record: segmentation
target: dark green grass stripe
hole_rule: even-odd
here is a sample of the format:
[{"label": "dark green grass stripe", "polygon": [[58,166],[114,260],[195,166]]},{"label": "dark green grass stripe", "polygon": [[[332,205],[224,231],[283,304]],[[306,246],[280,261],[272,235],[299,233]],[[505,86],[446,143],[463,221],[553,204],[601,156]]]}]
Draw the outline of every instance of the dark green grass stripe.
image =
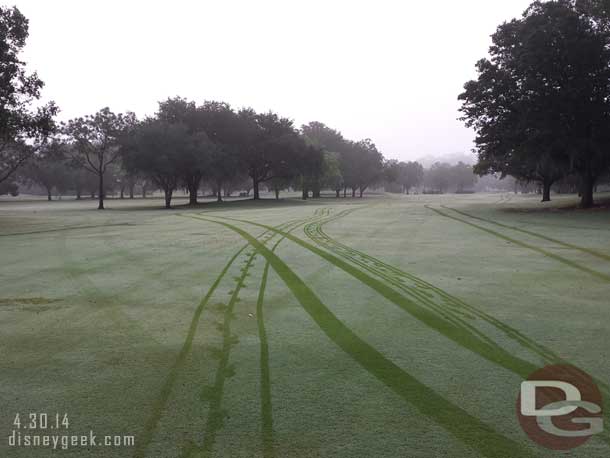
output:
[{"label": "dark green grass stripe", "polygon": [[[459,345],[498,365],[516,373],[525,378],[538,368],[531,363],[512,355],[504,349],[488,345],[462,328],[440,318],[430,310],[414,302],[390,286],[334,255],[283,231],[262,224],[241,220],[236,220],[277,232],[297,244],[319,256],[373,289],[388,300],[409,313],[424,324],[438,332]],[[235,220],[231,218],[221,218]]]},{"label": "dark green grass stripe", "polygon": [[427,205],[425,207],[444,217],[454,220],[478,229],[485,232],[524,248],[532,250],[571,267],[601,279],[610,283],[610,275],[597,271],[581,265],[575,262],[533,245],[528,244],[512,238],[493,230],[453,216]]},{"label": "dark green grass stripe", "polygon": [[268,260],[265,264],[257,301],[257,321],[260,343],[260,365],[261,387],[261,412],[262,430],[263,456],[266,458],[273,458],[275,454],[273,446],[273,427],[272,404],[269,362],[269,349],[267,336],[264,321],[263,308],[265,291],[267,283],[269,267]]},{"label": "dark green grass stripe", "polygon": [[66,227],[56,228],[52,229],[31,231],[26,232],[6,233],[0,233],[0,237],[16,236],[25,235],[31,235],[49,233],[68,231],[75,230],[90,229],[99,228],[132,226],[136,226],[138,224],[130,223],[118,223],[114,224],[89,225]]},{"label": "dark green grass stripe", "polygon": [[592,249],[573,244],[540,234],[536,232],[525,229],[515,226],[504,224],[491,219],[473,215],[460,210],[442,205],[442,207],[453,211],[464,216],[492,224],[501,227],[513,230],[563,246],[571,249],[580,251],[610,262],[610,256]]},{"label": "dark green grass stripe", "polygon": [[[301,304],[306,311],[330,339],[372,375],[398,395],[414,406],[424,415],[436,422],[464,443],[485,456],[492,457],[502,457],[515,456],[524,457],[533,456],[529,449],[518,443],[505,437],[464,410],[456,406],[403,370],[358,336],[341,322],[320,300],[310,288],[276,255],[251,235],[243,230],[226,222],[205,218],[200,219],[222,225],[238,233],[254,247],[263,256]],[[286,237],[292,239],[288,234],[282,233]]]}]

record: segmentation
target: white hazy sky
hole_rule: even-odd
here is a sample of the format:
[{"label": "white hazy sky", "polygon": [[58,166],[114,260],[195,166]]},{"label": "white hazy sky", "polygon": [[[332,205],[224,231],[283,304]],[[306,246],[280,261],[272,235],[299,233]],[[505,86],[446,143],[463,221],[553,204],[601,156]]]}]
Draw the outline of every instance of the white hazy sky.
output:
[{"label": "white hazy sky", "polygon": [[16,0],[16,4],[30,20],[30,36],[24,56],[31,70],[36,70],[45,82],[44,98],[56,100],[62,111],[61,120],[94,112],[105,105],[116,111],[134,110],[139,116],[154,113],[158,102],[176,94],[197,101],[224,100],[236,107],[250,106],[259,111],[272,110],[295,120],[297,126],[315,119],[340,130],[353,140],[370,137],[387,157],[405,159],[470,151],[474,134],[457,121],[458,96],[465,81],[475,77],[474,62],[487,54],[491,35],[499,23],[520,15],[531,0],[396,0],[343,1],[337,0],[214,0],[186,1]]}]

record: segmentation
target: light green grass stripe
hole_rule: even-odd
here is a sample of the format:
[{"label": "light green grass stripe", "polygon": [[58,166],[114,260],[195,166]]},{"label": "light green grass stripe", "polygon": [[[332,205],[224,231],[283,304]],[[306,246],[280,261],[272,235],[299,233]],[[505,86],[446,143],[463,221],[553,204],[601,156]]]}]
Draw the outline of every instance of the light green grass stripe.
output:
[{"label": "light green grass stripe", "polygon": [[501,223],[491,219],[473,215],[460,210],[442,205],[441,207],[448,209],[467,217],[489,223],[501,227],[517,231],[535,237],[569,248],[583,252],[607,261],[610,261],[610,256],[592,249],[569,243],[528,230],[522,228]]},{"label": "light green grass stripe", "polygon": [[[188,332],[182,347],[175,361],[172,365],[169,373],[164,383],[158,396],[153,402],[150,415],[145,424],[142,438],[137,442],[134,454],[134,458],[143,458],[146,453],[146,449],[152,440],[154,431],[161,417],[174,386],[179,372],[192,348],[192,343],[198,327],[202,313],[206,307],[217,288],[234,262],[238,257],[248,246],[248,243],[237,251],[224,267],[196,309],[190,324]],[[266,231],[258,236],[263,237],[268,231]]]},{"label": "light green grass stripe", "polygon": [[571,267],[601,279],[607,282],[610,282],[610,275],[588,268],[568,259],[533,245],[512,238],[493,230],[473,223],[454,216],[450,215],[435,208],[425,205],[425,207],[442,216],[462,223],[478,229],[485,232],[524,248],[530,249]]},{"label": "light green grass stripe", "polygon": [[229,261],[225,266],[196,309],[194,314],[184,343],[182,347],[158,396],[153,402],[152,411],[144,427],[143,437],[138,441],[134,455],[135,458],[141,458],[145,456],[146,449],[152,439],[154,432],[164,410],[177,378],[179,372],[192,348],[192,343],[197,330],[202,313],[209,301],[215,291],[233,263],[242,252],[246,249],[248,245],[244,245]]},{"label": "light green grass stripe", "polygon": [[275,254],[247,232],[226,222],[205,218],[200,219],[222,225],[239,234],[263,256],[307,312],[329,338],[373,376],[420,411],[424,415],[436,422],[464,443],[486,457],[504,457],[513,456],[526,457],[533,456],[530,450],[519,443],[505,437],[469,413],[453,404],[403,370],[358,336],[341,322],[320,300],[310,288]]},{"label": "light green grass stripe", "polygon": [[210,387],[206,386],[202,391],[202,401],[208,401],[210,402],[204,435],[204,441],[202,447],[190,446],[187,453],[183,456],[190,457],[194,453],[198,456],[208,456],[213,450],[216,440],[217,432],[222,428],[224,421],[224,412],[222,408],[222,401],[224,393],[224,388],[227,378],[233,375],[234,370],[229,364],[231,349],[237,342],[237,337],[231,334],[231,322],[233,318],[233,311],[239,297],[239,293],[243,287],[250,268],[253,264],[256,252],[248,256],[246,264],[231,295],[229,302],[226,306],[224,316],[222,328],[222,344],[221,355],[216,372],[215,377],[214,385]]},{"label": "light green grass stripe", "polygon": [[[233,318],[233,311],[246,278],[256,255],[256,250],[248,258],[240,276],[237,280],[236,286],[226,307],[223,322],[223,343],[220,360],[216,373],[214,386],[206,387],[202,390],[202,400],[210,402],[208,417],[204,434],[203,444],[199,446],[191,441],[184,446],[181,456],[185,458],[196,456],[208,456],[213,452],[217,433],[223,427],[224,412],[222,408],[222,401],[224,394],[224,387],[226,379],[231,376],[232,370],[229,364],[229,360],[231,349],[236,343],[235,338],[231,334],[230,324]],[[290,232],[305,223],[318,217],[316,213],[313,217],[288,222],[280,224],[278,228],[285,228]],[[264,245],[277,235],[274,231],[264,231],[259,237]],[[273,247],[274,251],[284,238],[282,236]],[[181,215],[197,219],[191,215]],[[247,248],[248,244],[241,249]]]}]

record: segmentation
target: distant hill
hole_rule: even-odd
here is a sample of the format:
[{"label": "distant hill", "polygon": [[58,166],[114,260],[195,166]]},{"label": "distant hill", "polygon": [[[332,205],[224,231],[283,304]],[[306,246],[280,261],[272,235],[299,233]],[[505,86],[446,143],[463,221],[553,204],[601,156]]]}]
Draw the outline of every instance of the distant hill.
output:
[{"label": "distant hill", "polygon": [[473,166],[476,162],[476,156],[472,153],[457,152],[455,153],[450,153],[442,155],[434,156],[430,155],[416,159],[421,164],[426,168],[430,167],[433,163],[438,162],[444,162],[449,164],[454,165],[461,161],[462,162]]}]

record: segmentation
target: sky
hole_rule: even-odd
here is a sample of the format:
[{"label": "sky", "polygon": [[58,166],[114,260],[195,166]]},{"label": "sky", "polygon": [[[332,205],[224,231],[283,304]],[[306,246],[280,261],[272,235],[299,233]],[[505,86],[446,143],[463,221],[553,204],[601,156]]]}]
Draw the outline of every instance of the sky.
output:
[{"label": "sky", "polygon": [[158,102],[178,95],[194,101],[224,100],[236,108],[251,107],[259,111],[272,110],[295,121],[296,126],[315,120],[337,129],[352,140],[371,138],[386,157],[405,160],[470,152],[474,133],[458,121],[458,96],[465,82],[476,77],[474,63],[487,55],[491,35],[501,22],[520,16],[531,0],[368,0],[214,0],[141,1],[137,0],[12,0],[30,21],[30,35],[23,57],[30,70],[36,70],[45,83],[44,98],[59,104],[61,120],[92,113],[107,105],[114,111],[132,111],[142,117],[155,112]]}]

